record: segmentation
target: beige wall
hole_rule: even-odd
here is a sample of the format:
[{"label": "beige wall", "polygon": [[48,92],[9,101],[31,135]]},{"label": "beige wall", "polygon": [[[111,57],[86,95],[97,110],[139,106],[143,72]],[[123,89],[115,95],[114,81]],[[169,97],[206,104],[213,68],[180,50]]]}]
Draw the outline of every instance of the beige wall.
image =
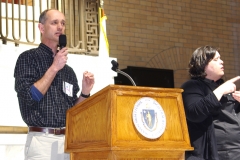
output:
[{"label": "beige wall", "polygon": [[[221,48],[221,58],[223,59],[225,68],[225,80],[240,74],[239,64],[240,60],[239,53],[240,42],[239,38],[240,34],[240,0],[130,0],[104,0],[104,7],[107,18],[107,32],[110,48],[110,56],[118,59],[120,69],[130,66],[138,66],[155,68],[170,69],[174,69],[175,87],[180,87],[182,83],[188,79],[187,66],[190,56],[197,47],[205,45],[211,45]],[[240,83],[237,83],[239,89]]]}]

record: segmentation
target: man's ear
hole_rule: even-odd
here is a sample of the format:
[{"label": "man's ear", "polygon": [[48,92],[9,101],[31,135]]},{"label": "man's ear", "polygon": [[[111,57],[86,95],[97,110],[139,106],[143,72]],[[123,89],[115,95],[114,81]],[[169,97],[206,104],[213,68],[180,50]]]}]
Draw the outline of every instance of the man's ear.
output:
[{"label": "man's ear", "polygon": [[40,24],[39,22],[38,27],[41,33],[45,32],[44,31],[44,26],[41,22]]}]

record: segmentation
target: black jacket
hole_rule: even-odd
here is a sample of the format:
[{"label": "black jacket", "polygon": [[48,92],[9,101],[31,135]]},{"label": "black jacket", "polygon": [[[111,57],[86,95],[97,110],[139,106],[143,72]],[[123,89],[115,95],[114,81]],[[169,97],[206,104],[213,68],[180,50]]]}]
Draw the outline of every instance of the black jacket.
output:
[{"label": "black jacket", "polygon": [[219,85],[223,83],[222,79],[216,82],[206,79],[191,79],[183,84],[182,87],[184,89],[183,96],[183,101],[185,109],[191,144],[194,148],[194,151],[186,152],[186,159],[191,160],[195,159],[210,160],[231,160],[240,159],[240,122],[239,103],[233,99],[232,94],[224,95],[219,102],[213,92]]}]

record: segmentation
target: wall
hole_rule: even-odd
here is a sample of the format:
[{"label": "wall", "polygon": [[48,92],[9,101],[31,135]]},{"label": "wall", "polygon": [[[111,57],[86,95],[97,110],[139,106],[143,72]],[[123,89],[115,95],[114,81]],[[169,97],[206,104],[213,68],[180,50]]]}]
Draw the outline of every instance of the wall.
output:
[{"label": "wall", "polygon": [[187,65],[191,54],[197,47],[205,45],[212,45],[221,48],[221,57],[224,62],[226,80],[239,74],[239,63],[240,59],[239,55],[240,39],[239,41],[240,31],[240,0],[143,0],[104,0],[104,7],[107,18],[107,32],[110,48],[110,56],[117,58],[121,68],[125,68],[130,65],[155,68],[174,69],[175,87],[179,87],[188,78]]}]

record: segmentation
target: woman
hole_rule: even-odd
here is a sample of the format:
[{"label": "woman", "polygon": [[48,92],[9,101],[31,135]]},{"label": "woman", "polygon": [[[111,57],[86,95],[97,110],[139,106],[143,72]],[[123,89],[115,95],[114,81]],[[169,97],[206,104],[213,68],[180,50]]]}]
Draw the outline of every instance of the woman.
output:
[{"label": "woman", "polygon": [[238,76],[229,80],[224,83],[222,79],[221,79],[224,74],[223,62],[220,58],[219,49],[209,46],[198,47],[193,53],[189,65],[189,73],[192,78],[181,86],[184,91],[182,95],[186,114],[191,144],[195,150],[186,152],[186,159],[189,160],[229,160],[233,160],[240,159],[240,111],[239,107],[240,97],[240,92],[236,90],[235,82],[240,79],[240,77]]}]

